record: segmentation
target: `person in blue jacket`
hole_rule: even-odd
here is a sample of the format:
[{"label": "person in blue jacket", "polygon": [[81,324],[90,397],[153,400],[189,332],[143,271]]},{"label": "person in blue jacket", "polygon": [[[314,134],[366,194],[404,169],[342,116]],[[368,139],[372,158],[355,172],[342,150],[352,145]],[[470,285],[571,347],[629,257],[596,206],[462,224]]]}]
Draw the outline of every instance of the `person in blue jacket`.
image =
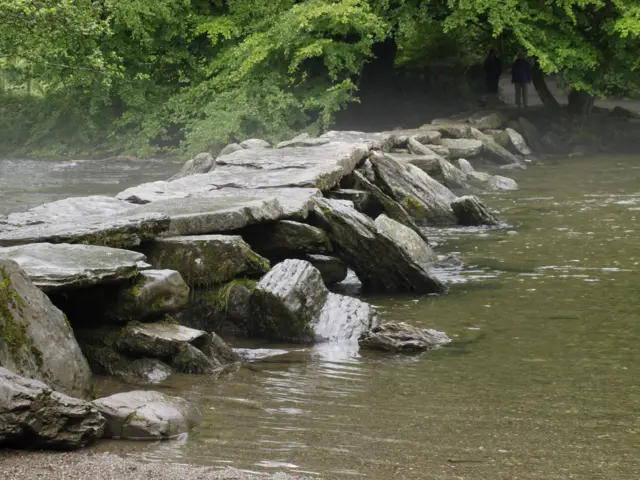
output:
[{"label": "person in blue jacket", "polygon": [[512,67],[512,82],[515,87],[516,105],[519,107],[523,106],[528,107],[528,85],[532,80],[532,76],[531,65],[525,57],[524,53],[520,52]]}]

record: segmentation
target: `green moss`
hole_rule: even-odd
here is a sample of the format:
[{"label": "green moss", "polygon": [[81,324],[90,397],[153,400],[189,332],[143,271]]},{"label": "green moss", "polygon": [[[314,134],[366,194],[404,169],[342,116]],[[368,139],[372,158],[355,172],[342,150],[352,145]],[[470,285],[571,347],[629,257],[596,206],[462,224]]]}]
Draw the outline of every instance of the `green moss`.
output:
[{"label": "green moss", "polygon": [[68,318],[67,315],[63,313],[63,317],[66,324],[69,330],[73,330]]},{"label": "green moss", "polygon": [[401,202],[405,209],[413,216],[419,218],[426,218],[428,211],[427,213],[426,209],[423,204],[422,204],[412,197],[406,195]]},{"label": "green moss", "polygon": [[[12,285],[11,280],[7,272],[5,267],[0,267],[0,320],[4,320],[0,325],[0,335],[6,343],[13,356],[17,355],[22,347],[29,343],[26,324],[22,323],[22,318],[24,303],[21,297]],[[18,319],[14,317],[16,311]]]},{"label": "green moss", "polygon": [[160,321],[160,323],[175,325],[178,325],[179,323],[174,317],[168,314],[165,314],[163,318]]},{"label": "green moss", "polygon": [[256,288],[257,281],[247,278],[239,278],[231,281],[219,289],[209,297],[210,303],[216,313],[226,313],[228,309],[229,299],[234,288],[239,286],[247,288],[251,292]]}]

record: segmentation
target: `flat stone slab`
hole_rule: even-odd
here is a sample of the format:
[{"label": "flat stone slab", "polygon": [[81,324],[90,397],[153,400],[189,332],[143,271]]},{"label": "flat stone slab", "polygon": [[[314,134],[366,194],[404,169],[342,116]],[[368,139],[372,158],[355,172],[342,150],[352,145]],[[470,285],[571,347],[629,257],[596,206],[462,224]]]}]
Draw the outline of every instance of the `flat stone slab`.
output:
[{"label": "flat stone slab", "polygon": [[[313,200],[321,195],[319,190],[314,188],[291,188],[257,189],[253,190],[233,188],[224,188],[200,193],[183,191],[183,196],[171,197],[175,191],[170,192],[168,199],[163,193],[157,196],[152,194],[144,198],[152,203],[132,207],[131,212],[139,215],[154,214],[169,217],[167,229],[162,235],[196,235],[220,233],[236,230],[254,224],[292,218],[304,219],[308,216]],[[197,177],[199,175],[193,175],[185,179]]]},{"label": "flat stone slab", "polygon": [[159,358],[168,357],[177,354],[183,344],[192,344],[203,338],[207,335],[205,331],[197,330],[176,324],[158,323],[147,323],[143,324],[136,324],[127,326],[121,333],[118,343],[118,348],[129,353],[136,355],[146,355]]},{"label": "flat stone slab", "polygon": [[321,190],[327,190],[338,184],[342,177],[352,172],[368,155],[370,148],[366,143],[332,142],[314,147],[300,147],[277,149],[255,149],[241,150],[219,157],[216,162],[217,166],[215,170],[205,174],[193,175],[172,181],[147,183],[126,190],[116,195],[119,199],[142,204],[170,198],[184,198],[196,196],[217,189],[228,187],[240,189],[299,188],[317,188]]},{"label": "flat stone slab", "polygon": [[10,246],[44,242],[57,243],[76,243],[109,246],[117,248],[129,248],[153,238],[169,227],[169,219],[165,214],[154,212],[134,212],[130,203],[110,197],[100,196],[89,196],[87,197],[73,197],[41,205],[24,212],[10,214],[0,220],[0,246]]},{"label": "flat stone slab", "polygon": [[440,143],[449,149],[450,154],[452,159],[465,158],[471,158],[480,154],[483,150],[483,144],[480,140],[472,139],[442,139]]},{"label": "flat stone slab", "polygon": [[30,277],[34,284],[46,292],[53,292],[71,288],[116,282],[134,277],[140,269],[151,268],[146,262],[146,256],[137,252],[113,248],[87,245],[38,243],[28,245],[0,248],[0,258],[6,258],[15,261],[26,273]]}]

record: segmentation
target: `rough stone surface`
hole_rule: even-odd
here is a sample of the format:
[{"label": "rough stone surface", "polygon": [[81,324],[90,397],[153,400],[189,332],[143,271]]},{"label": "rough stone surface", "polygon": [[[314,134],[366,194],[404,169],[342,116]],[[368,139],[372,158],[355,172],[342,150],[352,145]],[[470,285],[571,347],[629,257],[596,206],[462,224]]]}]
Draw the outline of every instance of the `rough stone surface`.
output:
[{"label": "rough stone surface", "polygon": [[173,374],[173,369],[165,363],[157,359],[143,358],[128,362],[127,367],[121,374],[127,381],[146,384],[155,384],[163,382]]},{"label": "rough stone surface", "polygon": [[178,271],[170,270],[150,270],[141,271],[131,285],[121,291],[114,305],[110,306],[110,317],[120,319],[134,319],[138,320],[180,310],[189,302],[189,288]]},{"label": "rough stone surface", "polygon": [[457,160],[457,163],[459,167],[464,173],[469,174],[476,172],[474,168],[468,160],[462,158]]},{"label": "rough stone surface", "polygon": [[[221,189],[191,194],[183,191],[185,197],[160,200],[135,207],[131,210],[141,214],[158,211],[170,219],[167,223],[165,235],[198,235],[229,232],[253,224],[292,218],[303,219],[307,217],[313,199],[321,194],[314,188],[254,189],[221,188]],[[191,176],[186,179],[202,176]]]},{"label": "rough stone surface", "polygon": [[[329,191],[325,195],[326,198],[341,200],[347,200],[353,202],[355,208],[359,211],[365,213],[371,209],[372,203],[371,193],[367,191],[352,189],[337,189]],[[361,172],[353,172],[357,174]]]},{"label": "rough stone surface", "polygon": [[[412,137],[408,139],[407,146],[410,153],[417,156],[420,156],[426,159],[434,160],[438,160],[442,157],[430,148],[418,141],[416,137]],[[446,147],[449,151],[450,156],[451,154],[450,150]]]},{"label": "rough stone surface", "polygon": [[383,212],[396,221],[412,229],[422,235],[420,230],[411,216],[405,208],[388,195],[382,191],[379,187],[372,183],[359,172],[357,170],[354,174],[358,187],[363,189],[369,192],[377,205],[377,211],[371,211],[369,216],[375,217],[379,213]]},{"label": "rough stone surface", "polygon": [[276,222],[249,227],[241,231],[242,238],[259,254],[270,259],[277,259],[292,258],[292,256],[317,253],[319,254],[331,252],[332,248],[326,233],[319,228],[293,221],[284,220]]},{"label": "rough stone surface", "polygon": [[122,439],[153,440],[175,437],[180,434],[187,432],[202,420],[199,410],[180,397],[174,397],[151,391],[132,391],[98,399],[92,402],[95,407],[107,420],[105,438]]},{"label": "rough stone surface", "polygon": [[256,336],[301,343],[317,341],[342,341],[355,340],[362,332],[378,324],[378,318],[374,308],[360,300],[331,293],[326,289],[320,272],[308,262],[301,260],[287,260],[276,265],[258,284],[252,294],[249,333]]},{"label": "rough stone surface", "polygon": [[102,437],[105,425],[105,420],[92,405],[82,400],[54,391],[42,382],[22,377],[0,366],[0,448],[54,449],[69,450],[81,448],[93,443]]},{"label": "rough stone surface", "polygon": [[208,153],[200,153],[195,157],[187,161],[183,166],[180,171],[170,178],[169,180],[173,180],[195,174],[207,173],[216,167],[215,158]]},{"label": "rough stone surface", "polygon": [[473,138],[482,142],[483,146],[483,151],[488,157],[501,164],[505,164],[520,163],[520,160],[514,155],[506,149],[497,143],[494,139],[475,128],[470,128],[470,134]]},{"label": "rough stone surface", "polygon": [[144,241],[152,239],[169,227],[169,218],[158,212],[131,212],[131,204],[114,198],[99,196],[89,196],[64,199],[35,207],[25,212],[13,213],[0,220],[0,246],[11,246],[45,242],[90,244],[120,248],[128,248],[140,245]]},{"label": "rough stone surface", "polygon": [[260,149],[271,148],[271,144],[265,140],[259,139],[249,139],[244,141],[239,144],[243,149]]},{"label": "rough stone surface", "polygon": [[268,260],[255,253],[241,237],[236,235],[201,235],[197,236],[173,237],[159,240],[150,245],[148,254],[149,262],[156,268],[178,270],[189,286],[209,286],[226,282],[238,276],[259,276],[267,272],[270,266]]},{"label": "rough stone surface", "polygon": [[279,143],[276,148],[303,147],[309,147],[323,145],[331,142],[333,140],[326,138],[318,138],[312,137],[307,133],[303,133],[298,135],[291,140],[285,141]]},{"label": "rough stone surface", "polygon": [[530,155],[533,153],[527,144],[524,138],[520,133],[515,130],[511,128],[507,128],[506,130],[510,143],[520,154],[525,155]]},{"label": "rough stone surface", "polygon": [[186,327],[180,325],[167,323],[149,323],[143,324],[135,323],[127,326],[120,333],[117,343],[120,351],[136,356],[146,356],[156,358],[161,358],[170,357],[178,353],[182,344],[199,344],[203,342],[207,332]]},{"label": "rough stone surface", "polygon": [[62,244],[38,243],[4,248],[0,248],[0,257],[15,261],[24,269],[35,285],[47,292],[52,292],[70,288],[117,282],[131,278],[137,275],[140,269],[149,268],[144,255],[140,253],[121,249],[88,245]]},{"label": "rough stone surface", "polygon": [[469,177],[465,172],[458,168],[447,160],[441,159],[439,163],[441,173],[442,183],[448,188],[454,191],[470,191],[474,190],[469,183]]},{"label": "rough stone surface", "polygon": [[323,255],[308,255],[303,258],[313,265],[320,273],[326,286],[329,286],[341,282],[347,277],[348,269],[345,263],[339,259],[334,257]]},{"label": "rough stone surface", "polygon": [[496,112],[478,112],[467,118],[467,122],[472,125],[476,128],[480,130],[492,130],[499,129],[504,125],[505,119],[500,113]]},{"label": "rough stone surface", "polygon": [[456,223],[449,203],[456,198],[452,192],[417,167],[410,165],[404,166],[386,155],[374,153],[371,160],[381,189],[397,201],[418,223],[441,224]]},{"label": "rough stone surface", "polygon": [[518,189],[518,184],[512,179],[507,177],[496,175],[492,175],[488,182],[488,187],[493,190],[503,190],[510,191]]},{"label": "rough stone surface", "polygon": [[379,232],[385,232],[389,237],[393,238],[398,245],[405,250],[408,255],[417,263],[426,266],[433,262],[436,258],[435,254],[429,245],[413,230],[403,225],[384,215],[380,215],[374,222],[376,227]]},{"label": "rough stone surface", "polygon": [[218,157],[219,155],[219,157],[230,154],[232,153],[244,149],[237,143],[231,143],[227,145],[219,152]]},{"label": "rough stone surface", "polygon": [[91,372],[73,333],[63,313],[53,305],[47,296],[33,284],[26,274],[15,262],[6,260],[0,258],[0,365],[27,377],[41,380],[62,393],[83,398],[89,395],[92,387]]},{"label": "rough stone surface", "polygon": [[509,148],[511,146],[511,142],[509,134],[504,130],[487,130],[483,132],[493,139],[497,143],[501,146],[505,148]]},{"label": "rough stone surface", "polygon": [[337,256],[353,269],[365,288],[378,291],[403,291],[421,293],[440,293],[446,290],[443,284],[429,273],[423,265],[416,263],[398,243],[391,236],[378,230],[372,220],[353,209],[348,208],[328,199],[318,199],[314,219],[324,228],[332,242]]},{"label": "rough stone surface", "polygon": [[441,140],[442,145],[448,148],[450,153],[451,158],[455,159],[460,158],[471,158],[480,154],[483,150],[483,142],[473,139],[445,139],[447,138]]},{"label": "rough stone surface", "polygon": [[531,149],[536,152],[544,152],[544,147],[542,142],[542,138],[537,128],[527,119],[521,116],[518,121],[521,129],[518,129],[522,134],[526,142]]},{"label": "rough stone surface", "polygon": [[475,196],[464,196],[456,199],[451,205],[458,218],[461,225],[469,226],[486,225],[498,225],[501,223],[494,214]]},{"label": "rough stone surface", "polygon": [[429,329],[422,329],[415,327],[403,322],[399,323],[389,323],[381,325],[363,333],[359,339],[359,343],[362,348],[398,353],[413,353],[427,351],[448,343],[451,341],[444,333]]},{"label": "rough stone surface", "polygon": [[441,174],[441,169],[440,162],[444,159],[439,156],[404,154],[388,154],[389,157],[402,164],[406,164],[409,163],[419,168],[429,175],[432,176],[436,176]]},{"label": "rough stone surface", "polygon": [[431,150],[438,155],[446,159],[451,159],[451,152],[446,146],[437,144],[426,144],[423,146],[425,146]]},{"label": "rough stone surface", "polygon": [[322,146],[275,149],[242,150],[216,158],[217,167],[214,171],[199,175],[193,175],[169,182],[151,182],[128,189],[118,194],[117,198],[139,204],[153,202],[163,199],[184,198],[210,194],[212,190],[225,188],[246,189],[301,188],[317,188],[324,191],[336,186],[344,176],[352,172],[369,155],[370,147],[364,143],[331,142]]}]

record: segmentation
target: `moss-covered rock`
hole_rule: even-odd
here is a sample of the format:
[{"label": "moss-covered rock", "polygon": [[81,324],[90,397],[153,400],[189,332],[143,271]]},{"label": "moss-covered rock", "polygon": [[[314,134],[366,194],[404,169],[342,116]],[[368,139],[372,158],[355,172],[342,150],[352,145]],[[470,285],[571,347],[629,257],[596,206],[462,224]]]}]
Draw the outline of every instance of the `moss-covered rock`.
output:
[{"label": "moss-covered rock", "polygon": [[425,223],[432,225],[455,224],[455,217],[451,209],[450,204],[456,197],[451,191],[414,165],[403,165],[385,154],[374,153],[371,157],[371,161],[376,174],[376,179],[381,190],[401,204],[408,213],[418,224]]},{"label": "moss-covered rock", "polygon": [[145,270],[135,277],[130,285],[125,286],[116,293],[116,298],[104,307],[108,309],[107,316],[115,321],[142,320],[146,318],[155,317],[180,310],[187,305],[189,298],[189,288],[178,271],[171,270]]},{"label": "moss-covered rock", "polygon": [[35,287],[23,270],[13,261],[0,258],[0,365],[22,375],[42,381],[62,392],[79,397],[87,397],[91,391],[91,373],[72,331],[68,327],[64,314],[56,308],[42,291]]},{"label": "moss-covered rock", "polygon": [[157,240],[150,245],[148,253],[149,262],[156,268],[176,270],[180,273],[186,282],[193,287],[208,287],[227,282],[238,276],[259,277],[268,271],[270,267],[269,261],[256,253],[250,247],[240,236],[222,235],[203,235],[201,236],[173,237]]}]

